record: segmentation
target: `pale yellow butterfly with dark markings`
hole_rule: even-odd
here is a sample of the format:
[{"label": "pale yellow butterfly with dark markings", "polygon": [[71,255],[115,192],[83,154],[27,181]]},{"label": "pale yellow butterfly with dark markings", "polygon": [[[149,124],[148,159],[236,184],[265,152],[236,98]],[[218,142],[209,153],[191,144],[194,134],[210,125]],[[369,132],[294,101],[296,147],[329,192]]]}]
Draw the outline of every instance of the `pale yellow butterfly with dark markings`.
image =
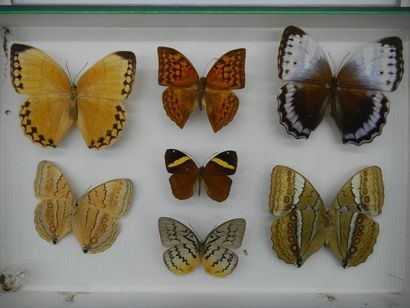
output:
[{"label": "pale yellow butterfly with dark markings", "polygon": [[330,208],[326,209],[320,196],[310,182],[298,172],[288,167],[282,166],[277,166],[272,170],[271,183],[271,190],[269,200],[269,209],[272,214],[281,217],[272,223],[271,236],[274,250],[279,258],[287,263],[302,266],[306,259],[317,251],[324,245],[328,247],[344,267],[356,266],[361,263],[366,261],[368,257],[373,251],[379,231],[378,223],[369,217],[380,214],[383,206],[384,198],[384,190],[381,169],[376,166],[364,168],[351,177],[342,187]]},{"label": "pale yellow butterfly with dark markings", "polygon": [[246,226],[246,221],[242,218],[238,218],[227,221],[213,229],[208,235],[204,241],[199,240],[193,231],[185,225],[174,219],[166,217],[160,217],[158,221],[159,231],[162,244],[168,249],[164,252],[163,257],[164,263],[170,271],[176,274],[186,274],[191,272],[198,266],[201,261],[205,271],[214,276],[220,277],[224,277],[230,274],[236,267],[238,263],[238,256],[230,249],[235,249],[241,246]]},{"label": "pale yellow butterfly with dark markings", "polygon": [[119,51],[108,55],[89,68],[79,79],[77,85],[72,82],[64,71],[54,60],[41,50],[27,45],[13,44],[11,48],[10,69],[12,85],[19,94],[28,95],[28,99],[20,108],[19,117],[25,134],[32,142],[45,147],[56,147],[74,122],[76,122],[88,147],[95,149],[109,146],[118,139],[125,126],[126,120],[126,110],[122,103],[130,94],[135,77],[136,59],[134,53],[127,51]]},{"label": "pale yellow butterfly with dark markings", "polygon": [[41,161],[38,166],[34,187],[36,197],[40,200],[35,209],[34,216],[35,227],[39,235],[45,240],[54,244],[71,232],[75,235],[84,253],[99,253],[111,247],[119,234],[119,218],[126,215],[130,206],[133,193],[133,182],[128,179],[115,179],[101,184],[85,193],[77,202],[76,198],[67,180],[60,170],[53,163],[46,161]]}]

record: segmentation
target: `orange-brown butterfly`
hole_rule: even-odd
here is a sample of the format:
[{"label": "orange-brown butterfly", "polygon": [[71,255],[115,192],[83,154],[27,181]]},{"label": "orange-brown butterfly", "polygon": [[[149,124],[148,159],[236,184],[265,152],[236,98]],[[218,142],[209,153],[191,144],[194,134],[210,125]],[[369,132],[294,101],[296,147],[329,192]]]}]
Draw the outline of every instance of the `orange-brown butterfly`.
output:
[{"label": "orange-brown butterfly", "polygon": [[126,111],[122,103],[130,94],[135,77],[136,59],[134,53],[127,51],[119,51],[106,56],[88,69],[80,78],[76,86],[64,71],[54,60],[41,50],[30,46],[19,44],[13,44],[11,48],[10,68],[12,85],[18,93],[28,95],[28,99],[20,108],[19,116],[25,135],[33,142],[45,147],[56,147],[74,122],[76,122],[88,147],[98,149],[110,145],[117,140],[125,126],[126,118]]},{"label": "orange-brown butterfly", "polygon": [[164,108],[168,116],[182,129],[197,104],[200,109],[205,108],[208,115],[208,118],[214,132],[218,131],[232,121],[237,111],[239,104],[239,99],[231,90],[245,88],[245,61],[246,51],[244,48],[232,50],[225,54],[216,61],[208,73],[207,77],[200,77],[191,62],[181,53],[174,49],[166,47],[158,47],[158,57],[159,61],[158,78],[158,83],[163,86],[169,86],[163,93],[162,97]]},{"label": "orange-brown butterfly", "polygon": [[165,163],[167,171],[173,175],[169,179],[173,195],[178,199],[183,200],[190,198],[194,193],[199,184],[199,195],[202,181],[203,181],[208,196],[212,199],[219,202],[225,201],[230,192],[232,181],[228,176],[235,174],[237,167],[237,155],[235,151],[224,151],[211,158],[207,164],[198,168],[194,161],[187,154],[175,149],[167,149],[165,155]]}]

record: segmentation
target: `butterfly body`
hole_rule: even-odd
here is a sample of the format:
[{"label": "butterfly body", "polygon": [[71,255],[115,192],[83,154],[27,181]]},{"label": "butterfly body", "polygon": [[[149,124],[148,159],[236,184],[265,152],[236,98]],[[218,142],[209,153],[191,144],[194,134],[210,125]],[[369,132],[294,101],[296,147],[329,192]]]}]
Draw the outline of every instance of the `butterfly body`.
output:
[{"label": "butterfly body", "polygon": [[41,50],[31,46],[19,44],[13,44],[11,48],[10,70],[12,85],[18,93],[29,96],[27,100],[20,108],[19,116],[24,133],[32,142],[45,147],[56,147],[60,142],[73,123],[77,124],[88,147],[96,150],[110,145],[117,140],[125,126],[126,118],[126,112],[122,102],[130,95],[135,76],[136,59],[134,53],[123,51],[115,52],[103,58],[88,69],[80,78],[76,84],[72,83],[66,73],[54,60]]},{"label": "butterfly body", "polygon": [[358,52],[345,64],[341,68],[337,74],[333,75],[325,54],[319,45],[301,29],[294,26],[289,26],[284,30],[278,53],[278,77],[288,82],[281,87],[277,99],[279,104],[278,109],[281,124],[285,127],[287,132],[296,138],[308,138],[313,130],[321,123],[329,104],[331,108],[330,112],[342,134],[342,143],[351,143],[357,145],[370,142],[377,136],[381,134],[389,109],[389,101],[381,91],[394,91],[402,79],[403,71],[402,40],[397,37],[387,37],[366,46]]},{"label": "butterfly body", "polygon": [[176,50],[168,47],[158,47],[158,57],[159,61],[158,76],[158,83],[163,86],[167,86],[162,95],[163,105],[167,115],[182,129],[189,117],[198,104],[200,110],[205,109],[214,132],[218,131],[232,121],[237,111],[239,104],[239,100],[231,90],[236,89],[242,89],[245,85],[245,49],[238,49],[230,51],[223,55],[212,67],[206,77],[199,77],[197,71],[186,57]]},{"label": "butterfly body", "polygon": [[232,175],[236,172],[237,164],[237,155],[235,151],[224,151],[211,158],[205,166],[198,167],[192,159],[187,154],[175,149],[167,149],[165,155],[165,163],[167,171],[173,175],[169,179],[172,192],[175,197],[180,200],[184,200],[190,198],[194,193],[197,187],[199,186],[198,194],[200,195],[201,189],[201,184],[203,183],[208,196],[214,200],[220,202],[224,201],[229,195],[232,182],[228,175]]},{"label": "butterfly body", "polygon": [[206,271],[213,276],[224,277],[232,272],[236,267],[238,263],[238,257],[230,248],[238,248],[241,246],[246,226],[246,220],[239,218],[230,220],[214,228],[208,235],[204,241],[199,240],[193,231],[185,225],[174,219],[166,217],[160,217],[158,223],[161,242],[168,249],[164,252],[163,257],[164,263],[171,272],[178,274],[186,274],[192,272],[201,262]]},{"label": "butterfly body", "polygon": [[287,263],[293,264],[299,267],[303,265],[306,260],[323,246],[329,247],[343,267],[355,266],[365,261],[372,252],[379,232],[379,225],[368,216],[379,215],[383,206],[384,192],[381,170],[375,166],[369,167],[361,170],[349,179],[338,193],[332,205],[326,209],[320,196],[309,181],[296,171],[284,166],[276,166],[272,172],[271,191],[269,199],[270,212],[279,217],[271,226],[273,248],[279,257]]}]

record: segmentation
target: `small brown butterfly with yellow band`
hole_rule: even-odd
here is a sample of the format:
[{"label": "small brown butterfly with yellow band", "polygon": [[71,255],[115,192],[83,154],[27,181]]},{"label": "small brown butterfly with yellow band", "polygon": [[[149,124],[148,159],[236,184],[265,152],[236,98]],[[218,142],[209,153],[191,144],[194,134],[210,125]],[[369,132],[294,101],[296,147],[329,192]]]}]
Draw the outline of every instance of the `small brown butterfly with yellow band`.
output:
[{"label": "small brown butterfly with yellow band", "polygon": [[167,47],[158,47],[158,58],[159,62],[158,75],[158,84],[167,87],[162,96],[164,108],[169,118],[177,124],[182,129],[191,114],[194,110],[196,105],[199,105],[200,110],[205,109],[207,113],[209,121],[215,133],[231,122],[236,114],[239,104],[239,99],[231,90],[245,88],[245,63],[246,51],[244,48],[232,50],[221,56],[214,64],[206,76],[200,78],[196,70],[189,60],[181,53],[174,49]]},{"label": "small brown butterfly with yellow band", "polygon": [[125,126],[126,118],[126,110],[122,103],[130,94],[135,77],[136,59],[134,53],[127,51],[119,51],[106,56],[88,69],[80,78],[76,86],[69,78],[62,68],[50,57],[39,49],[27,45],[13,44],[11,48],[10,68],[12,85],[19,94],[28,95],[28,99],[20,108],[19,117],[25,134],[32,142],[45,147],[56,147],[74,122],[76,122],[88,147],[95,149],[109,146],[118,139]]},{"label": "small brown butterfly with yellow band", "polygon": [[310,182],[299,173],[286,166],[277,166],[272,170],[271,189],[269,199],[269,209],[272,214],[281,217],[273,222],[271,227],[273,248],[276,252],[278,257],[287,263],[300,267],[307,259],[324,245],[328,246],[344,267],[355,266],[365,261],[372,252],[379,232],[379,225],[366,215],[374,216],[381,213],[384,200],[384,190],[381,169],[376,166],[364,168],[350,178],[343,186],[330,208],[326,209],[320,196]]},{"label": "small brown butterfly with yellow band", "polygon": [[178,199],[183,200],[190,198],[194,193],[198,185],[199,187],[199,196],[201,189],[201,182],[203,181],[208,196],[212,199],[219,202],[226,200],[230,192],[232,181],[229,176],[235,174],[237,167],[237,155],[235,151],[225,151],[218,154],[209,160],[207,164],[198,168],[192,158],[186,154],[176,149],[167,149],[165,155],[165,163],[167,171],[173,175],[169,179],[173,195]]},{"label": "small brown butterfly with yellow band", "polygon": [[35,226],[38,233],[44,240],[55,244],[68,233],[73,232],[79,242],[84,253],[98,253],[110,248],[118,236],[119,230],[118,219],[126,214],[130,206],[133,192],[133,183],[128,179],[115,179],[101,184],[87,192],[78,202],[67,180],[59,169],[49,161],[41,161],[38,166],[34,187],[36,196],[40,201],[35,208],[34,217]]},{"label": "small brown butterfly with yellow band", "polygon": [[214,276],[220,277],[224,277],[231,273],[237,266],[239,258],[231,249],[235,249],[241,246],[246,226],[246,221],[242,218],[232,219],[214,228],[208,235],[204,241],[201,241],[189,227],[174,219],[166,217],[161,217],[158,221],[159,230],[161,241],[164,247],[168,248],[163,255],[163,259],[165,264],[170,271],[176,274],[186,274],[191,272],[198,266],[201,261],[206,272]]}]

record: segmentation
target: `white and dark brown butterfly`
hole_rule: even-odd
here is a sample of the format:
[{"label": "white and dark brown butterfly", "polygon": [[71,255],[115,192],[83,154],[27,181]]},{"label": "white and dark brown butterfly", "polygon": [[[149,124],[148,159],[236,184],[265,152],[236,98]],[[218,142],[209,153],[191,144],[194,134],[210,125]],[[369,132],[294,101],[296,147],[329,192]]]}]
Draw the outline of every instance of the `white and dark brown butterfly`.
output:
[{"label": "white and dark brown butterfly", "polygon": [[357,145],[370,142],[377,136],[381,134],[389,109],[389,101],[381,91],[395,91],[403,76],[402,40],[397,37],[385,37],[360,49],[341,69],[334,77],[325,54],[317,42],[310,37],[302,30],[294,26],[289,26],[284,30],[278,52],[278,74],[280,78],[288,82],[282,86],[277,98],[279,104],[278,109],[281,124],[286,128],[287,132],[297,138],[308,138],[322,120],[329,105],[330,112],[342,134],[343,143],[351,143]]},{"label": "white and dark brown butterfly", "polygon": [[384,189],[381,171],[379,167],[373,166],[362,169],[349,179],[338,193],[331,207],[326,209],[320,196],[310,182],[299,173],[286,166],[277,166],[272,170],[271,183],[271,189],[269,199],[269,209],[271,213],[280,217],[271,224],[271,237],[274,250],[279,258],[286,262],[301,267],[307,258],[326,244],[344,267],[355,266],[365,261],[372,252],[379,232],[379,225],[367,215],[377,215],[381,213],[384,200]]},{"label": "white and dark brown butterfly", "polygon": [[229,176],[235,174],[237,167],[237,155],[235,151],[225,151],[218,154],[210,159],[205,166],[198,167],[191,157],[181,151],[174,149],[167,149],[165,155],[165,163],[167,171],[173,175],[169,179],[173,195],[178,199],[183,200],[190,198],[194,193],[198,185],[199,187],[198,193],[200,194],[201,188],[201,182],[203,182],[207,193],[210,198],[219,202],[225,201],[230,192],[232,181]]},{"label": "white and dark brown butterfly", "polygon": [[40,200],[34,211],[34,221],[36,230],[42,239],[55,244],[71,231],[75,235],[84,253],[99,253],[111,247],[119,233],[119,219],[127,213],[130,206],[133,193],[133,182],[128,179],[116,179],[103,183],[88,191],[78,202],[67,180],[60,170],[53,163],[46,161],[41,161],[38,166],[34,187],[36,197]]},{"label": "white and dark brown butterfly", "polygon": [[165,110],[170,119],[173,121],[182,129],[191,114],[194,110],[197,104],[200,109],[204,108],[207,113],[209,121],[214,132],[217,132],[232,121],[239,107],[239,99],[231,90],[245,88],[245,64],[246,50],[243,48],[232,50],[224,54],[217,60],[209,71],[206,77],[200,78],[196,70],[189,60],[181,53],[173,48],[165,47],[158,47],[158,58],[159,62],[158,75],[158,83],[163,86],[168,86],[162,95],[163,105]]},{"label": "white and dark brown butterfly", "polygon": [[10,65],[11,80],[14,88],[18,93],[29,96],[27,100],[20,108],[19,116],[24,133],[32,142],[45,147],[56,147],[60,142],[73,123],[77,124],[88,147],[95,149],[109,146],[118,139],[125,126],[126,120],[126,111],[122,102],[130,95],[135,76],[136,60],[134,53],[127,51],[120,51],[110,54],[93,65],[81,76],[76,85],[72,83],[66,73],[54,60],[41,50],[31,46],[19,44],[13,44],[11,48]]},{"label": "white and dark brown butterfly", "polygon": [[235,249],[241,246],[246,226],[246,221],[242,218],[238,218],[230,220],[218,226],[211,231],[203,242],[198,238],[192,230],[180,222],[174,219],[166,217],[161,217],[158,221],[159,231],[162,245],[168,249],[164,252],[163,257],[164,263],[171,272],[178,274],[186,274],[192,272],[198,265],[201,261],[205,271],[214,276],[220,277],[224,277],[231,273],[236,267],[238,263],[238,256],[230,249]]}]

